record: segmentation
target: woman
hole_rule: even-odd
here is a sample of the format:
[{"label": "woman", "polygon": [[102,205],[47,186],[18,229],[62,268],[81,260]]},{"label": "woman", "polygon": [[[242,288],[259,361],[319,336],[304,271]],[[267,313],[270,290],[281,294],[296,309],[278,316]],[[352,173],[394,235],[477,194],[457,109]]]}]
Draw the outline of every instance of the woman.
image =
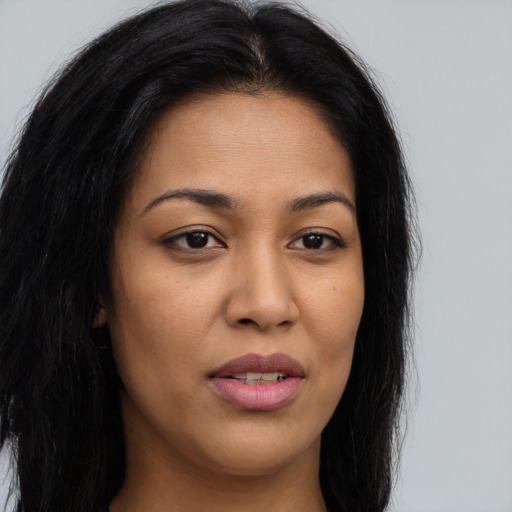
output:
[{"label": "woman", "polygon": [[42,95],[6,168],[0,206],[1,443],[13,443],[21,511],[98,511],[231,510],[378,511],[387,508],[392,481],[393,450],[404,382],[408,294],[411,265],[409,187],[397,138],[380,95],[357,59],[305,16],[279,4],[251,8],[220,0],[187,0],[151,9],[111,29],[78,55]]}]

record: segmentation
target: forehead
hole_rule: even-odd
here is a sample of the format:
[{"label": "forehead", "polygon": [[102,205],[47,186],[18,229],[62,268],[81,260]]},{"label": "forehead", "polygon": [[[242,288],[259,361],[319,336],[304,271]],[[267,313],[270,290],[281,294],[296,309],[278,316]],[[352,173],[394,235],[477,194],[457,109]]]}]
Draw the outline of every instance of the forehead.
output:
[{"label": "forehead", "polygon": [[186,187],[206,188],[225,191],[234,197],[256,197],[260,194],[268,194],[270,188],[298,196],[314,191],[338,189],[354,201],[353,179],[349,155],[316,106],[302,99],[276,92],[257,95],[242,93],[204,94],[195,96],[164,113],[151,131],[139,173],[134,182],[131,196],[135,203],[146,201],[168,189]]}]

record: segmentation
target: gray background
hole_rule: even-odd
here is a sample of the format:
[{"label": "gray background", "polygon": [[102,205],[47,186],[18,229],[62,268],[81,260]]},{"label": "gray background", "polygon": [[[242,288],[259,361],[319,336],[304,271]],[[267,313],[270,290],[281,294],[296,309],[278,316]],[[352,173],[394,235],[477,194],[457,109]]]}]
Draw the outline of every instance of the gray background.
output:
[{"label": "gray background", "polygon": [[[512,176],[512,1],[503,0],[380,0],[310,0],[303,3],[335,30],[379,73],[380,82],[397,116],[417,193],[423,244],[423,257],[416,288],[416,362],[418,382],[411,385],[409,427],[402,467],[391,510],[395,512],[512,512]],[[153,2],[130,0],[0,0],[0,162],[4,162],[12,137],[23,120],[42,82],[76,49],[115,20]]]}]

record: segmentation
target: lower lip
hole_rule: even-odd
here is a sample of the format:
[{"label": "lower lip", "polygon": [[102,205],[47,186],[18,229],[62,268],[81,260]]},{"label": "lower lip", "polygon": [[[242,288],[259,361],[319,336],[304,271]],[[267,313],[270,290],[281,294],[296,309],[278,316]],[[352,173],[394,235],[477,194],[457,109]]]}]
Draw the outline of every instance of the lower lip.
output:
[{"label": "lower lip", "polygon": [[215,392],[228,402],[237,407],[242,409],[260,411],[271,411],[279,408],[283,406],[293,399],[297,394],[302,383],[303,378],[290,377],[279,383],[258,385],[248,385],[235,379],[221,378],[212,378],[210,381]]}]

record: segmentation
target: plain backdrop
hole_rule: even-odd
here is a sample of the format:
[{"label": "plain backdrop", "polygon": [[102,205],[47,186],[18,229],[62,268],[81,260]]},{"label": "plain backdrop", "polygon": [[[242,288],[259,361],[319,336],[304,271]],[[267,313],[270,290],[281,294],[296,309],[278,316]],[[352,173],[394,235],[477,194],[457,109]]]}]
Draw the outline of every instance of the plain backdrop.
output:
[{"label": "plain backdrop", "polygon": [[[423,256],[416,287],[416,317],[415,358],[418,378],[412,381],[408,431],[401,472],[394,495],[391,512],[512,512],[512,35],[512,2],[507,0],[379,0],[307,0],[302,3],[342,37],[374,69],[397,117],[417,195],[419,221],[423,239]],[[13,138],[41,85],[74,51],[113,22],[153,2],[141,0],[0,0],[0,163],[4,162]]]}]

